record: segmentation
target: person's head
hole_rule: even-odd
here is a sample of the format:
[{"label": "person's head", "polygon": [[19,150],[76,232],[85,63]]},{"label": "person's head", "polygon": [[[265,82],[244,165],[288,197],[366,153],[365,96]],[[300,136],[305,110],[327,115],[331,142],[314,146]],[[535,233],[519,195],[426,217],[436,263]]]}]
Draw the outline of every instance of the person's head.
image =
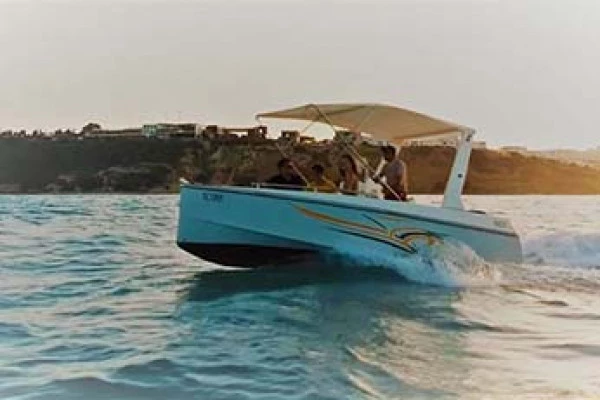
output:
[{"label": "person's head", "polygon": [[323,178],[325,170],[322,164],[316,164],[312,166],[311,170],[315,178]]},{"label": "person's head", "polygon": [[228,180],[228,176],[229,174],[227,169],[223,167],[218,167],[215,171],[211,179],[211,183],[214,184],[226,184]]},{"label": "person's head", "polygon": [[388,146],[383,146],[381,149],[384,159],[389,162],[393,160],[396,156],[396,149],[395,147],[391,145],[386,145]]},{"label": "person's head", "polygon": [[351,155],[345,154],[341,156],[339,167],[341,172],[343,173],[351,171],[355,174],[358,174],[358,169],[355,160],[350,156]]},{"label": "person's head", "polygon": [[277,164],[279,172],[280,175],[287,179],[291,178],[294,174],[294,172],[293,168],[291,164],[291,160],[287,158],[282,158]]}]

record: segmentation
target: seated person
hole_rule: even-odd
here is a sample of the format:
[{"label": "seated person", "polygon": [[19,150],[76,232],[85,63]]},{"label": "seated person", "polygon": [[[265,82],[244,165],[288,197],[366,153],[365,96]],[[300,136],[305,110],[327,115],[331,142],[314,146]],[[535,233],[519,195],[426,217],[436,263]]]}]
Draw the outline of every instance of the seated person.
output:
[{"label": "seated person", "polygon": [[231,185],[233,180],[233,176],[235,171],[236,170],[232,169],[228,172],[226,168],[220,167],[215,170],[215,171],[212,177],[211,176],[210,184],[217,185]]},{"label": "seated person", "polygon": [[309,189],[315,190],[319,192],[328,193],[337,193],[337,188],[335,184],[325,176],[325,171],[324,167],[320,164],[316,164],[311,168],[312,174],[312,179],[309,185]]},{"label": "seated person", "polygon": [[384,176],[386,180],[386,185],[382,185],[383,187],[384,198],[387,200],[407,201],[406,166],[404,162],[398,158],[395,146],[390,145],[382,147],[382,153],[386,163],[383,167],[381,172],[372,179],[376,182],[380,182]]},{"label": "seated person", "polygon": [[355,195],[358,193],[359,175],[358,169],[355,161],[349,154],[345,154],[340,158],[339,170],[341,179],[340,186],[340,191],[345,194]]},{"label": "seated person", "polygon": [[[266,181],[266,183],[276,185],[283,185],[301,187],[305,187],[306,185],[303,179],[295,173],[294,169],[291,163],[291,160],[287,158],[282,158],[277,165],[279,173]],[[281,189],[300,189],[298,188],[291,188],[281,187]]]}]

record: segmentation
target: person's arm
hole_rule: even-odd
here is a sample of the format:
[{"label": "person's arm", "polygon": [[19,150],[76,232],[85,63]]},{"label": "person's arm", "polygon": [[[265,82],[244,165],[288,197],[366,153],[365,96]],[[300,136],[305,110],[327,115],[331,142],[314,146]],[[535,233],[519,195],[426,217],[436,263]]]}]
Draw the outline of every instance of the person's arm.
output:
[{"label": "person's arm", "polygon": [[403,161],[401,161],[402,167],[401,183],[401,187],[405,194],[409,193],[408,192],[408,173],[406,163]]},{"label": "person's arm", "polygon": [[356,194],[358,191],[358,178],[359,177],[354,174],[347,174],[345,178],[343,178],[340,184],[340,192],[346,194]]},{"label": "person's arm", "polygon": [[352,177],[350,190],[354,193],[357,193],[358,191],[359,176],[354,174],[351,175]]},{"label": "person's arm", "polygon": [[389,171],[391,176],[386,182],[386,185],[384,185],[383,190],[384,195],[391,196],[396,198],[403,199],[403,193],[405,192],[403,183],[404,175],[404,165],[402,161],[398,160],[399,162],[394,162],[393,169]]},{"label": "person's arm", "polygon": [[228,185],[231,185],[233,182],[237,167],[234,166],[231,171],[226,181],[227,186]]},{"label": "person's arm", "polygon": [[403,182],[405,174],[405,167],[404,163],[399,159],[398,162],[394,164],[393,175],[393,179],[387,182],[394,191],[403,191]]}]

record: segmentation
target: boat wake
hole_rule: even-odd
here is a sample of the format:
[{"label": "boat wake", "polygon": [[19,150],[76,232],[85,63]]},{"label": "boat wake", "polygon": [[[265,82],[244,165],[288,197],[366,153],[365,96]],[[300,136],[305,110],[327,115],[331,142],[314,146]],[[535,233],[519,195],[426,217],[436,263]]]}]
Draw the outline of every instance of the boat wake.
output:
[{"label": "boat wake", "polygon": [[[359,249],[341,255],[340,263],[346,266],[369,268],[375,267],[391,269],[406,279],[418,283],[452,287],[496,285],[510,283],[538,282],[540,279],[553,281],[552,277],[562,281],[572,281],[575,273],[579,280],[583,278],[579,275],[584,274],[588,284],[597,278],[600,285],[600,264],[600,233],[575,233],[563,232],[525,237],[523,241],[524,260],[522,265],[495,264],[487,262],[477,255],[471,248],[460,242],[446,241],[441,245],[422,251],[416,256],[396,257],[386,256],[367,249]],[[560,282],[552,282],[560,286]]]},{"label": "boat wake", "polygon": [[378,267],[390,269],[410,281],[425,284],[452,287],[490,285],[496,284],[502,276],[495,266],[485,261],[480,257],[469,247],[459,242],[445,241],[444,243],[421,252],[417,255],[397,257],[376,253],[367,249],[358,249],[354,252],[348,252],[341,255],[341,263],[345,266],[368,268]]}]

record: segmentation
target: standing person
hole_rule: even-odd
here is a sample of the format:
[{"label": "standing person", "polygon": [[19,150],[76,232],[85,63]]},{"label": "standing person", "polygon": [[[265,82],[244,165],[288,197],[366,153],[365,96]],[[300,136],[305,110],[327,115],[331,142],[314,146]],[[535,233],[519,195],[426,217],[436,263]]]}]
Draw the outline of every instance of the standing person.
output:
[{"label": "standing person", "polygon": [[381,148],[382,154],[386,162],[380,173],[373,178],[374,181],[380,183],[382,178],[385,177],[386,185],[382,185],[383,187],[384,198],[388,200],[407,201],[407,173],[406,164],[398,157],[395,146],[388,145]]}]

